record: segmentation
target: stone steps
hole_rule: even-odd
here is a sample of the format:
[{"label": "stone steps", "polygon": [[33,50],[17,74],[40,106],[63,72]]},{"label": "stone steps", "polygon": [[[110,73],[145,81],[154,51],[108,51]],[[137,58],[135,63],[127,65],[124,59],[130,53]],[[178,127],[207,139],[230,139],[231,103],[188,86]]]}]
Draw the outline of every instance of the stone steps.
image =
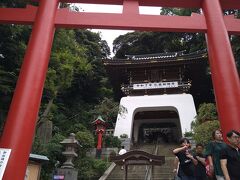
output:
[{"label": "stone steps", "polygon": [[[158,146],[158,150],[157,155],[160,155],[165,156],[165,164],[161,166],[154,166],[153,169],[153,175],[152,180],[173,180],[174,175],[173,175],[172,171],[173,167],[173,162],[175,158],[175,157],[172,152],[172,150],[177,146],[174,144],[163,144]],[[138,166],[133,165],[128,167],[128,180],[144,180],[146,172],[146,165]],[[125,171],[126,170],[121,170],[121,167],[117,166],[116,166],[107,179],[108,180],[120,180],[124,179]],[[155,145],[151,145],[147,144],[146,145],[142,145],[134,148],[135,149],[142,150],[153,154],[155,147]]]}]

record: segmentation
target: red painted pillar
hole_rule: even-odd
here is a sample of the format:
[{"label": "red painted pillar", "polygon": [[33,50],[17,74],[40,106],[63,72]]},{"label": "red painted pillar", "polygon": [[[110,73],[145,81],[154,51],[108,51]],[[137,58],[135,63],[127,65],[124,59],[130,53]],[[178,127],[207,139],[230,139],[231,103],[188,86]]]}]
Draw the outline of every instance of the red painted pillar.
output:
[{"label": "red painted pillar", "polygon": [[98,140],[96,152],[96,158],[100,158],[99,159],[101,158],[102,150],[102,139],[104,131],[104,129],[99,129],[97,130]]},{"label": "red painted pillar", "polygon": [[101,129],[98,133],[98,141],[97,148],[99,151],[102,147],[102,138],[103,132]]},{"label": "red painted pillar", "polygon": [[12,151],[4,175],[4,180],[19,180],[24,178],[35,131],[36,121],[41,100],[42,92],[47,71],[50,53],[55,30],[54,23],[59,0],[40,0],[38,11],[35,20],[32,32],[27,50],[24,59],[17,84],[10,108],[1,140],[0,147],[12,149]]},{"label": "red painted pillar", "polygon": [[225,136],[227,131],[234,129],[239,131],[240,127],[240,83],[236,67],[235,62],[230,43],[227,30],[223,19],[223,15],[221,7],[219,0],[203,0],[203,10],[205,17],[208,30],[207,31],[207,39],[208,47],[209,51],[211,72],[217,106],[221,127]]}]

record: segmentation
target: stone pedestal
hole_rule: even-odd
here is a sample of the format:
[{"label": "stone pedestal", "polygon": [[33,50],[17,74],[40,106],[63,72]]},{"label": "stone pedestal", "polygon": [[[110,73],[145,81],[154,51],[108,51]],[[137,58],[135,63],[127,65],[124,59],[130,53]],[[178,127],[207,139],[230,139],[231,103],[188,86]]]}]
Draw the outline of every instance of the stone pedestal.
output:
[{"label": "stone pedestal", "polygon": [[[61,175],[64,176],[64,180],[77,180],[78,178],[77,179],[78,175],[78,171],[75,169],[62,168],[58,168],[58,170],[57,168],[54,174],[59,175],[57,176]],[[55,180],[58,180],[56,179],[52,178]],[[55,177],[57,177],[56,175]]]}]

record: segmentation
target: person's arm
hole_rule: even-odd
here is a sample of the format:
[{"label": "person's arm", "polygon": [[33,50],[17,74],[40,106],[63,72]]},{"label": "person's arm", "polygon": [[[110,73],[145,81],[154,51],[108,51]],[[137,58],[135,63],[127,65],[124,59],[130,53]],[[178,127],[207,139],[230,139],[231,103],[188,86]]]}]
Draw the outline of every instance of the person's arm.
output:
[{"label": "person's arm", "polygon": [[225,179],[226,180],[230,180],[230,179],[227,167],[227,159],[222,159],[220,160],[221,166],[221,168],[223,172]]},{"label": "person's arm", "polygon": [[213,160],[211,155],[210,155],[208,156],[207,156],[209,163],[210,166],[213,166]]},{"label": "person's arm", "polygon": [[175,154],[179,153],[179,152],[187,149],[189,147],[186,146],[182,146],[184,147],[177,148],[173,150],[174,155]]},{"label": "person's arm", "polygon": [[174,168],[173,171],[174,174],[177,175],[179,163],[179,160],[177,156],[174,160],[173,167]]},{"label": "person's arm", "polygon": [[202,163],[205,167],[206,163],[205,158],[204,158],[197,156],[196,155],[196,159],[201,162],[201,165]]},{"label": "person's arm", "polygon": [[212,155],[213,153],[213,142],[211,142],[207,145],[206,150],[206,154],[205,154],[207,159],[209,163],[209,168],[210,172],[214,172],[214,167]]},{"label": "person's arm", "polygon": [[194,165],[197,165],[198,163],[198,162],[191,154],[187,154],[186,156],[191,159]]}]

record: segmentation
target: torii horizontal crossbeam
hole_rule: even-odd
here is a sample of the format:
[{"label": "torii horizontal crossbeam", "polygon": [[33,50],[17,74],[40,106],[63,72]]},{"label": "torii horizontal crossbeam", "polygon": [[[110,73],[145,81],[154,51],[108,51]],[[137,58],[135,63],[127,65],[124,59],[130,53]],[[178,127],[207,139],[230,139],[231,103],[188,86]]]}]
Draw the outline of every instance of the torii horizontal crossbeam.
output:
[{"label": "torii horizontal crossbeam", "polygon": [[[138,1],[139,5],[142,6],[149,6],[168,7],[173,7],[192,8],[201,8],[202,4],[202,0],[163,0],[159,1],[153,0],[136,0],[134,1]],[[124,0],[98,0],[96,3],[96,0],[60,0],[60,2],[71,3],[78,3],[97,4],[101,4],[118,5],[122,5]],[[221,7],[224,9],[240,9],[240,1],[236,0],[220,0],[221,4]],[[36,1],[40,1],[38,0],[33,0]],[[130,0],[125,0],[125,1],[129,1]]]},{"label": "torii horizontal crossbeam", "polygon": [[[58,9],[55,21],[55,26],[59,28],[85,28],[108,29],[114,29],[137,30],[164,31],[171,32],[206,32],[207,29],[204,15],[194,14],[191,16],[174,16],[152,15],[131,14],[125,13],[121,14],[113,13],[97,13],[75,12],[70,11],[67,9]],[[31,6],[27,6],[27,8],[0,8],[0,23],[17,24],[27,24],[31,25],[35,20],[36,13],[37,11],[37,7]],[[224,20],[229,34],[240,34],[240,20],[235,18],[231,15],[232,16],[224,16]]]}]

